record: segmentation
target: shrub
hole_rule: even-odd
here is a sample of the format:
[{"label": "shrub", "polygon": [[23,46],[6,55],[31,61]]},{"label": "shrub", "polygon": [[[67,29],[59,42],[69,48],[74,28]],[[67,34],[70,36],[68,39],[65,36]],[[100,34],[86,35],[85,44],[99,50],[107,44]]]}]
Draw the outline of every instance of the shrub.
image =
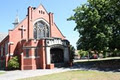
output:
[{"label": "shrub", "polygon": [[81,57],[85,57],[88,56],[89,53],[87,52],[89,51],[79,50],[79,52],[78,52]]},{"label": "shrub", "polygon": [[10,70],[14,69],[18,69],[19,67],[18,57],[17,56],[13,57],[13,58],[9,60],[8,65],[8,69]]}]

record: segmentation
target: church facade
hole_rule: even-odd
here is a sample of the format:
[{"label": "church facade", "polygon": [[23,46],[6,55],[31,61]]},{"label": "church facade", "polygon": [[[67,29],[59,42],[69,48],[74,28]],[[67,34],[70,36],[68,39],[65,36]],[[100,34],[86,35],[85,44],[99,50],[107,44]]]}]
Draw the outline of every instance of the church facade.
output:
[{"label": "church facade", "polygon": [[3,68],[3,67],[7,68],[8,64],[8,62],[13,56],[17,56],[19,57],[20,69],[23,70],[32,69],[30,70],[39,69],[52,69],[59,64],[59,65],[68,64],[70,63],[70,49],[69,51],[70,44],[69,42],[64,36],[58,28],[56,24],[54,22],[53,13],[49,12],[49,14],[44,7],[42,6],[44,5],[41,5],[37,8],[29,6],[28,8],[28,12],[26,18],[19,23],[18,21],[18,17],[13,24],[15,25],[14,29],[8,31],[8,35],[0,42],[0,67]]}]

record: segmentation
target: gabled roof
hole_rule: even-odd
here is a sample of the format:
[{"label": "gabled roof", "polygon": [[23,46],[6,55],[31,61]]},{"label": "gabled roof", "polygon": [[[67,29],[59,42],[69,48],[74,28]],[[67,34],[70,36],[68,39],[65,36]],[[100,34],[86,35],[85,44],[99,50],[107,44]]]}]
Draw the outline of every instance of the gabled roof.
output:
[{"label": "gabled roof", "polygon": [[45,8],[41,3],[36,9],[36,10],[41,8],[42,9],[48,14],[47,10]]},{"label": "gabled roof", "polygon": [[63,37],[66,38],[60,30],[56,24],[57,23],[54,23],[56,27]]},{"label": "gabled roof", "polygon": [[0,43],[7,35],[7,33],[0,33]]}]

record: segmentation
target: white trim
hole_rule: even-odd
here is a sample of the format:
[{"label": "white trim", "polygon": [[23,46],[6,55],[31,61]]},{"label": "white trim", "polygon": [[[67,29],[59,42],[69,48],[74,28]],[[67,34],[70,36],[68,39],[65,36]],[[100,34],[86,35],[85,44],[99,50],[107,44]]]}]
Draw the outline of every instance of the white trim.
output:
[{"label": "white trim", "polygon": [[44,22],[50,27],[49,23],[45,20],[41,18],[38,19],[33,22],[33,27],[35,23],[39,21],[43,21]]},{"label": "white trim", "polygon": [[34,57],[36,56],[31,56],[27,57],[24,57],[24,59],[36,58],[40,58],[40,56]]},{"label": "white trim", "polygon": [[9,56],[13,56],[13,53],[9,53]]},{"label": "white trim", "polygon": [[11,55],[13,55],[13,53],[8,53]]},{"label": "white trim", "polygon": [[31,46],[23,46],[23,49],[28,49],[35,48],[39,48],[41,47]]},{"label": "white trim", "polygon": [[6,56],[9,56],[9,54],[6,54]]},{"label": "white trim", "polygon": [[22,55],[23,55],[23,53],[19,54]]},{"label": "white trim", "polygon": [[8,42],[8,45],[13,45],[15,43],[13,42]]},{"label": "white trim", "polygon": [[46,47],[46,62],[47,64],[51,64],[51,60],[50,53],[50,47]]}]

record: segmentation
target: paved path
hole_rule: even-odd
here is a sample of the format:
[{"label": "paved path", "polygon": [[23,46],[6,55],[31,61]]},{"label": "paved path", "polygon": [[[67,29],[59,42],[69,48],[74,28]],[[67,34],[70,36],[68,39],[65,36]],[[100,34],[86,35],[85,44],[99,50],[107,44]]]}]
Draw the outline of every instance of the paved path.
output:
[{"label": "paved path", "polygon": [[82,59],[74,60],[74,62],[82,62],[91,61],[95,61],[108,60],[113,60],[120,59],[120,57],[107,57],[109,58],[104,58],[92,59],[87,60],[89,59]]},{"label": "paved path", "polygon": [[[56,68],[51,70],[50,69],[46,69],[44,70],[40,69],[34,70],[27,70],[19,71],[21,70],[10,71],[6,71],[6,73],[5,74],[1,74],[0,76],[0,80],[14,80],[24,78],[36,76],[45,75],[55,73],[63,72],[72,70],[74,69],[66,68],[58,68],[60,69]],[[1,70],[0,72],[2,72]]]},{"label": "paved path", "polygon": [[[90,63],[86,65],[84,64],[80,64],[76,63],[75,65],[74,63],[74,66],[70,68],[60,68],[50,69],[52,70],[48,69],[44,69],[46,70],[41,69],[33,70],[25,70],[21,71],[21,70],[10,71],[6,71],[6,73],[5,74],[1,74],[0,76],[0,80],[14,80],[24,78],[36,76],[40,76],[49,74],[63,72],[73,70],[92,70],[99,71],[103,71],[107,72],[106,71],[106,70],[101,69],[103,70],[96,68],[90,66],[94,64],[90,64]],[[116,69],[118,70],[110,70],[112,69],[108,70],[107,71],[108,73],[108,71],[113,72],[120,72],[120,68]],[[4,72],[2,71],[0,71],[0,72]]]}]

